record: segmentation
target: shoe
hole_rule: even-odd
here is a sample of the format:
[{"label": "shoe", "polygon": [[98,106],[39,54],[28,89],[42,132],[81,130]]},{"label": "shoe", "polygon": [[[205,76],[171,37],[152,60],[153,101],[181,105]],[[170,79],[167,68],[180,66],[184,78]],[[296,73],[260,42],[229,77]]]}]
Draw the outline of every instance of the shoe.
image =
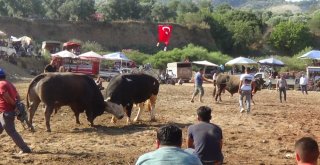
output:
[{"label": "shoe", "polygon": [[191,103],[195,102],[193,101],[195,100],[190,100]]},{"label": "shoe", "polygon": [[246,110],[244,108],[241,108],[240,113],[242,113]]}]

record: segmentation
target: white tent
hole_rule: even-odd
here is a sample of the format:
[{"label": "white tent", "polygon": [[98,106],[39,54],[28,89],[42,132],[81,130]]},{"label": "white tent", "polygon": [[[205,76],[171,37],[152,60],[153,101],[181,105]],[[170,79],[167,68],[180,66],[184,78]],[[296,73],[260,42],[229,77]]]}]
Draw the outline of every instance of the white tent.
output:
[{"label": "white tent", "polygon": [[53,57],[69,58],[78,58],[76,55],[66,50],[62,51],[61,51],[51,55]]},{"label": "white tent", "polygon": [[120,52],[114,52],[116,53],[112,53],[104,55],[103,54],[103,58],[108,60],[121,61],[121,62],[124,61],[131,61],[124,53]]},{"label": "white tent", "polygon": [[320,60],[320,51],[318,50],[313,50],[309,52],[308,52],[303,55],[297,58],[306,59],[313,59]]},{"label": "white tent", "polygon": [[265,59],[258,61],[258,63],[266,65],[277,66],[284,66],[284,63],[281,61],[272,57],[271,58]]},{"label": "white tent", "polygon": [[236,58],[227,62],[225,65],[230,65],[228,66],[237,65],[248,65],[257,64],[257,62],[248,58],[243,57],[240,57]]},{"label": "white tent", "polygon": [[191,63],[207,66],[211,66],[218,67],[218,65],[205,60],[206,61],[195,61]]},{"label": "white tent", "polygon": [[96,59],[100,59],[103,57],[101,55],[92,51],[90,51],[79,55],[80,59],[81,58],[89,59],[87,58],[91,59],[90,58]]}]

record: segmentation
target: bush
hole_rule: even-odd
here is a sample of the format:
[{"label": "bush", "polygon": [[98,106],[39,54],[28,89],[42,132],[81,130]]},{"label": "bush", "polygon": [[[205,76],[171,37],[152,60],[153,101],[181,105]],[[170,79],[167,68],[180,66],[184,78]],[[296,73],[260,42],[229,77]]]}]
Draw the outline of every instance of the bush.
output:
[{"label": "bush", "polygon": [[145,63],[149,63],[153,65],[154,68],[161,69],[165,69],[167,64],[167,63],[174,62],[181,62],[185,60],[185,59],[189,59],[191,61],[205,60],[218,64],[222,63],[223,64],[230,59],[232,58],[219,52],[213,52],[209,53],[205,48],[191,44],[190,44],[182,49],[180,49],[176,48],[170,51],[164,52],[166,51],[161,51],[151,57],[145,61]]},{"label": "bush", "polygon": [[136,62],[137,65],[141,65],[145,63],[143,62],[146,61],[150,56],[150,55],[142,53],[136,50],[132,50],[128,51],[123,51],[129,59],[130,59]]},{"label": "bush", "polygon": [[101,52],[103,50],[101,45],[98,43],[94,41],[86,41],[84,42],[83,42],[81,46],[82,52],[94,51],[95,52]]}]

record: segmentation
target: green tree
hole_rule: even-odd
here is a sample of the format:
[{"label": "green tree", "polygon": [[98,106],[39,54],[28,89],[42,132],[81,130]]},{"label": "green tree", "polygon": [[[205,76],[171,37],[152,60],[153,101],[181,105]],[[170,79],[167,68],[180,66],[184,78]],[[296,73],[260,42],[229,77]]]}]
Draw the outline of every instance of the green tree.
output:
[{"label": "green tree", "polygon": [[44,7],[45,12],[45,16],[51,19],[59,19],[61,18],[61,14],[59,10],[59,8],[67,1],[65,0],[43,0],[42,4]]},{"label": "green tree", "polygon": [[2,12],[7,12],[7,14],[5,15],[16,17],[22,17],[37,16],[41,16],[43,13],[43,7],[41,4],[41,0],[0,0],[0,4],[3,6],[0,8]]},{"label": "green tree", "polygon": [[195,3],[194,4],[192,0],[186,0],[181,2],[180,2],[177,7],[177,14],[179,14],[177,15],[186,13],[190,12],[192,13],[200,11],[199,10],[199,9]]},{"label": "green tree", "polygon": [[135,20],[140,18],[141,5],[140,4],[139,0],[108,0],[107,3],[100,5],[97,10],[101,13],[103,13],[105,16],[107,20],[124,20],[133,19]]},{"label": "green tree", "polygon": [[95,4],[94,0],[68,0],[60,6],[58,10],[60,13],[62,18],[66,20],[72,20],[76,21],[83,20],[89,20],[94,12],[95,14],[94,4]]},{"label": "green tree", "polygon": [[319,11],[314,12],[312,17],[309,22],[309,26],[312,31],[317,34],[320,34],[320,10],[317,10]]},{"label": "green tree", "polygon": [[151,14],[152,18],[156,21],[162,22],[167,21],[171,18],[175,17],[176,13],[174,12],[176,11],[170,10],[170,8],[164,4],[160,3],[157,3],[153,5]]},{"label": "green tree", "polygon": [[289,21],[285,22],[282,22],[275,26],[269,38],[269,43],[275,48],[288,54],[292,54],[296,53],[300,51],[306,47],[311,45],[312,37],[309,29],[305,24],[301,23],[296,23]]}]

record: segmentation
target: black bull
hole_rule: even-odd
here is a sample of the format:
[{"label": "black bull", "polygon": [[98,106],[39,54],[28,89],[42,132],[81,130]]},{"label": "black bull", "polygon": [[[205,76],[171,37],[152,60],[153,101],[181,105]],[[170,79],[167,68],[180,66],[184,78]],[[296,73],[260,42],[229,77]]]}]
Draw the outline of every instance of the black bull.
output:
[{"label": "black bull", "polygon": [[[133,104],[142,103],[149,99],[151,103],[151,109],[150,114],[151,120],[155,120],[154,112],[157,95],[159,91],[159,84],[158,80],[151,76],[146,74],[124,74],[113,78],[109,83],[106,92],[106,97],[109,103],[117,105],[123,109],[126,113],[128,118],[128,123],[130,120]],[[139,119],[140,111],[139,111],[135,120],[136,121]]]},{"label": "black bull", "polygon": [[[226,90],[232,95],[236,93],[238,93],[240,81],[240,77],[235,75],[228,75],[220,74],[222,75],[218,75],[215,81],[214,89],[213,92],[213,96],[215,99],[215,101],[218,101],[218,97],[219,97],[219,101],[223,101],[221,99],[221,94],[224,89]],[[256,93],[259,90],[261,90],[263,85],[265,81],[261,78],[255,78],[255,80],[256,81],[252,82],[252,93]],[[252,101],[254,104],[253,98]]]},{"label": "black bull", "polygon": [[51,132],[50,125],[50,117],[53,112],[53,109],[56,107],[67,105],[71,107],[76,117],[76,122],[79,123],[79,114],[85,111],[88,120],[93,127],[93,122],[96,117],[102,115],[106,111],[111,113],[118,118],[122,118],[124,116],[123,111],[116,111],[112,106],[105,101],[99,89],[92,78],[82,74],[62,73],[44,73],[37,76],[33,79],[29,85],[28,89],[27,98],[27,107],[30,113],[29,122],[32,124],[33,117],[38,106],[41,101],[45,104],[45,116],[47,131]]}]

